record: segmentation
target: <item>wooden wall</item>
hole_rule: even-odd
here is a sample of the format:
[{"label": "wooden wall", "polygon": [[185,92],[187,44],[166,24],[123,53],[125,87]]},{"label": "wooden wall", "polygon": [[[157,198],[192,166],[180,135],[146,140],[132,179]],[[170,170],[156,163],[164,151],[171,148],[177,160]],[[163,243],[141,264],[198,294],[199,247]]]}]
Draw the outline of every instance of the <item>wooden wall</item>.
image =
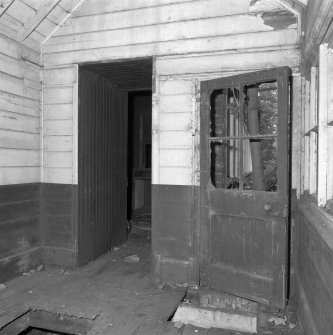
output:
[{"label": "wooden wall", "polygon": [[40,244],[41,246],[40,219],[40,185],[37,183],[30,183],[26,184],[4,185],[0,186],[0,283],[9,280],[40,265],[42,260]]},{"label": "wooden wall", "polygon": [[0,149],[0,185],[27,183],[40,182],[40,116],[41,94],[42,87],[40,76],[40,53],[21,45],[14,41],[0,34],[0,42],[1,46],[0,55],[0,140],[1,144]]},{"label": "wooden wall", "polygon": [[77,156],[77,113],[78,103],[77,99],[78,81],[78,71],[77,66],[73,65],[59,69],[45,69],[43,73],[43,109],[42,116],[43,120],[42,155],[43,167],[41,181],[47,183],[73,184],[77,184],[77,159],[72,159]]},{"label": "wooden wall", "polygon": [[78,192],[77,185],[73,185],[52,183],[41,183],[40,221],[41,229],[41,243],[43,251],[42,256],[43,264],[48,265],[53,265],[72,268],[77,265],[77,227],[78,209],[77,202],[78,198],[77,194]]},{"label": "wooden wall", "polygon": [[40,124],[41,92],[42,88],[40,76],[40,53],[16,42],[0,34],[0,43],[1,47],[0,54],[0,282],[8,280],[30,269],[38,266],[41,262],[41,239],[39,219],[40,213],[39,205],[40,197]]},{"label": "wooden wall", "polygon": [[303,196],[298,205],[298,209],[296,229],[298,240],[297,291],[298,309],[306,334],[310,335],[333,334],[333,321],[332,317],[333,313],[333,231],[332,216],[327,214],[317,207],[315,199],[309,197]]},{"label": "wooden wall", "polygon": [[[295,295],[298,303],[298,311],[303,326],[307,335],[333,334],[333,242],[333,217],[322,208],[318,206],[318,200],[316,196],[302,195],[296,203],[297,207],[295,231],[296,241],[295,245],[296,283]],[[333,0],[319,0],[317,1],[308,1],[308,7],[303,19],[304,39],[302,50],[302,57],[301,76],[298,80],[298,89],[296,93],[302,93],[307,86],[299,84],[310,79],[311,71],[319,65],[320,44],[324,43],[333,44],[333,26],[332,22],[333,14],[332,10]],[[326,91],[329,84],[320,85],[321,79],[323,83],[326,73],[332,78],[332,73],[324,71],[323,80],[321,76],[322,68],[319,73],[319,89],[317,98],[314,91],[307,90],[298,101],[297,112],[294,139],[296,141],[294,149],[297,153],[296,145],[300,149],[297,156],[299,168],[296,172],[294,180],[298,177],[298,194],[308,189],[312,192],[317,192],[308,186],[302,187],[310,179],[308,173],[301,164],[304,160],[305,150],[301,123],[305,122],[300,109],[305,106],[308,101],[315,101],[319,97],[318,112],[325,116],[327,95],[321,103],[322,94]],[[318,185],[317,189],[324,188],[327,183],[320,181],[326,173],[320,173],[320,169],[325,163],[322,153],[326,145],[321,146],[319,141],[318,152],[318,166],[313,164],[312,168],[319,171],[320,176],[318,180],[314,179],[314,183]],[[316,106],[311,103],[307,111],[314,115]],[[332,187],[328,182],[327,187]]]},{"label": "wooden wall", "polygon": [[[197,88],[195,81],[203,77],[214,77],[240,72],[286,65],[296,69],[299,64],[297,16],[285,8],[277,1],[273,1],[268,4],[263,1],[233,0],[224,1],[222,6],[219,0],[148,0],[115,2],[88,0],[75,13],[47,42],[43,47],[43,56],[46,73],[58,73],[75,68],[75,64],[89,62],[110,61],[128,58],[149,57],[156,56],[156,91],[153,97],[153,155],[154,159],[153,174],[153,184],[167,184],[198,185],[198,177],[194,174],[198,166],[192,163],[198,161],[197,131]],[[70,151],[59,153],[63,166],[59,167],[48,165],[47,160],[56,157],[55,153],[47,153],[46,147],[44,163],[44,180],[49,182],[76,183],[75,161],[77,156],[74,151],[71,163]],[[68,109],[75,99],[72,89],[73,77],[68,81],[64,80],[46,88],[44,95],[44,106],[50,106],[52,118],[57,114],[54,106],[60,99]],[[66,120],[44,122],[44,134],[48,133],[48,126],[52,126],[52,132],[60,131],[70,138],[75,129],[75,115],[66,112]],[[57,98],[52,102],[52,96]]]},{"label": "wooden wall", "polygon": [[[107,62],[129,58],[154,57],[152,128],[153,237],[153,271],[156,279],[173,282],[194,282],[197,278],[197,267],[195,257],[197,223],[195,214],[199,206],[196,196],[199,183],[199,116],[200,80],[287,65],[297,72],[299,63],[298,38],[298,17],[275,1],[226,0],[222,2],[218,0],[155,0],[122,1],[90,0],[85,2],[63,26],[43,45],[43,60],[46,72],[55,73],[75,68],[76,64],[91,62]],[[75,142],[76,138],[75,91],[73,96],[72,81],[58,82],[52,89],[55,99],[44,100],[44,105],[51,104],[55,106],[59,98],[75,108],[67,115],[69,119],[61,122],[51,121],[54,131],[62,131],[68,126],[66,135]],[[69,147],[67,153],[63,152],[58,154],[67,165],[60,168],[52,167],[53,175],[50,167],[44,167],[44,180],[55,183],[77,183],[76,152],[72,148],[72,162],[70,158],[71,152]],[[175,212],[175,200],[180,198],[183,205]],[[52,115],[56,115],[56,107],[52,107]],[[174,276],[166,277],[174,270]]]}]

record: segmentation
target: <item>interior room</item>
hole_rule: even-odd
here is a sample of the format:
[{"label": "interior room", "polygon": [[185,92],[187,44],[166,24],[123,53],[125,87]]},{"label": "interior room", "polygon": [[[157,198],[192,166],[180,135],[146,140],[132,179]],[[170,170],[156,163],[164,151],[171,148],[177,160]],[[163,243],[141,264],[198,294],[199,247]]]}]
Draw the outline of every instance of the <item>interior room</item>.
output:
[{"label": "interior room", "polygon": [[113,0],[0,0],[0,334],[119,334],[123,335],[192,334],[326,335],[333,334],[333,37],[333,0],[223,0]]}]

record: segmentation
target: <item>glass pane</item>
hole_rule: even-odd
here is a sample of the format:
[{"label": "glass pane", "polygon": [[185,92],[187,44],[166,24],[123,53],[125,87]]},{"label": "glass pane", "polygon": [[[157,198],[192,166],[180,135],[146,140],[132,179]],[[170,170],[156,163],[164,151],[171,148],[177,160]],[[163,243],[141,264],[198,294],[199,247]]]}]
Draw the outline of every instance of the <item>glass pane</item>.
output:
[{"label": "glass pane", "polygon": [[224,88],[226,89],[215,90],[211,95],[211,131],[210,136],[215,137],[235,136],[239,135],[239,89],[236,87]]},{"label": "glass pane", "polygon": [[[273,192],[277,191],[277,137],[270,139],[261,139],[225,140],[221,142],[216,141],[212,141],[210,146],[211,150],[211,170],[210,172],[212,184],[217,188],[232,189],[257,190]],[[241,175],[239,171],[243,171]]]},{"label": "glass pane", "polygon": [[275,82],[259,83],[254,85],[244,86],[244,92],[245,98],[243,115],[244,113],[244,122],[245,134],[250,135],[258,135],[277,134],[278,120],[278,93],[276,80]]}]

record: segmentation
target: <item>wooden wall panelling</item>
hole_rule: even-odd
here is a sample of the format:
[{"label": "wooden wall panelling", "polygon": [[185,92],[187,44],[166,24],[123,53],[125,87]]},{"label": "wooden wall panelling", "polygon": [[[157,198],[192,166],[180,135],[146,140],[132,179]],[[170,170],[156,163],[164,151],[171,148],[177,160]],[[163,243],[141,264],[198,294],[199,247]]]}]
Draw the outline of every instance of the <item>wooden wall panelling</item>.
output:
[{"label": "wooden wall panelling", "polygon": [[49,183],[58,183],[71,184],[76,183],[77,173],[72,174],[77,160],[74,148],[76,138],[73,142],[73,134],[77,134],[75,130],[77,119],[76,114],[72,113],[77,110],[77,100],[76,96],[77,88],[78,73],[76,64],[69,67],[52,69],[45,69],[43,75],[43,137],[43,181]]},{"label": "wooden wall panelling", "polygon": [[41,264],[41,254],[40,249],[41,241],[39,216],[40,218],[40,186],[38,183],[29,184],[2,185],[0,188],[0,282],[9,280]]},{"label": "wooden wall panelling", "polygon": [[[252,49],[261,48],[265,49],[275,46],[279,49],[288,46],[292,49],[297,43],[298,37],[297,26],[297,16],[287,10],[277,1],[261,7],[261,0],[252,6],[242,0],[230,1],[222,6],[217,0],[187,1],[182,2],[166,1],[157,2],[153,4],[149,1],[143,1],[139,3],[132,3],[110,4],[103,1],[99,3],[88,2],[75,12],[75,16],[68,20],[44,46],[45,58],[45,63],[49,65],[78,63],[88,61],[151,56],[156,55],[196,53]],[[135,44],[135,50],[130,46]]]},{"label": "wooden wall panelling", "polygon": [[[233,24],[224,32],[228,35],[229,29],[234,30],[237,34],[237,30],[246,28],[246,24],[241,20],[237,26],[234,21],[240,21],[233,17],[241,14],[244,21],[252,18],[246,14],[255,15],[262,14],[262,10],[256,11],[256,7],[251,7],[244,1],[232,4],[229,2],[221,6],[219,0],[212,0],[210,1],[196,1],[171,4],[160,6],[143,7],[138,9],[133,8],[135,5],[127,10],[100,13],[96,15],[81,16],[81,10],[78,11],[74,17],[66,22],[63,28],[54,35],[53,39],[56,40],[56,37],[97,31],[101,30],[105,31],[137,26],[149,26],[159,24],[171,24],[175,22],[191,21],[210,18],[223,17],[227,20],[233,21]],[[276,9],[282,11],[282,7],[277,4]],[[261,23],[259,27],[264,28]],[[256,27],[253,23],[252,27]],[[188,22],[189,26],[192,23]]]},{"label": "wooden wall panelling", "polygon": [[299,291],[299,305],[300,313],[305,329],[314,334],[322,334],[331,333],[333,329],[333,322],[331,316],[333,312],[333,287],[332,283],[333,271],[333,254],[332,233],[328,223],[330,219],[329,216],[316,207],[316,203],[308,197],[303,196],[298,203],[298,211],[299,251],[298,273]]},{"label": "wooden wall panelling", "polygon": [[2,35],[0,39],[4,46],[1,50],[0,57],[0,135],[1,142],[0,169],[0,184],[4,185],[8,184],[31,183],[40,181],[40,147],[39,143],[40,129],[40,114],[41,96],[40,67],[35,64],[39,62],[39,54],[36,52],[9,39]]},{"label": "wooden wall panelling", "polygon": [[76,205],[77,197],[77,186],[68,184],[59,183],[55,180],[51,183],[45,183],[41,184],[42,199],[41,200],[41,215],[43,255],[43,262],[47,265],[55,265],[67,267],[75,267],[77,264],[77,237],[76,233],[77,229],[77,209]]}]

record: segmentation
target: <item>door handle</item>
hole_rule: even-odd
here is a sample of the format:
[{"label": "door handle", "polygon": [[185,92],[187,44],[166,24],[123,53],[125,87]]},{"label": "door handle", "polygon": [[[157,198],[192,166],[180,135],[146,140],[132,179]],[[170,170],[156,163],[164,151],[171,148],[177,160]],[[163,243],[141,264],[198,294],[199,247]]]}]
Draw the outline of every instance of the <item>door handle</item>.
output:
[{"label": "door handle", "polygon": [[272,207],[270,204],[265,204],[264,206],[264,210],[267,211],[271,211]]}]

